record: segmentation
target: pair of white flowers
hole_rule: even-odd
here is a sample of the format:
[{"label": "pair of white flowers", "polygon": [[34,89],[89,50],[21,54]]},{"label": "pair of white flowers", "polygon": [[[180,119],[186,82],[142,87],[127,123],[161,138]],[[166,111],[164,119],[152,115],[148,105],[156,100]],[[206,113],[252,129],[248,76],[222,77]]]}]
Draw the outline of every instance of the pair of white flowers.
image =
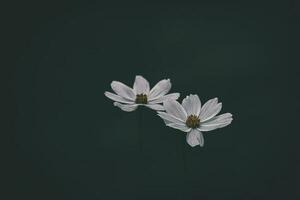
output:
[{"label": "pair of white flowers", "polygon": [[203,146],[204,144],[204,140],[202,132],[209,131],[227,126],[232,122],[232,114],[227,113],[216,116],[221,111],[222,103],[219,103],[217,98],[211,99],[209,100],[202,106],[198,95],[190,95],[183,99],[181,105],[177,100],[181,94],[175,93],[167,94],[171,88],[171,83],[169,79],[165,79],[160,81],[151,89],[148,81],[144,77],[137,75],[132,89],[119,81],[114,81],[111,83],[111,87],[115,94],[110,92],[105,92],[104,95],[114,101],[114,105],[125,111],[130,112],[136,110],[138,106],[145,106],[157,111],[158,115],[162,118],[167,126],[180,130],[186,133],[186,140],[189,145],[193,147],[198,145]]}]

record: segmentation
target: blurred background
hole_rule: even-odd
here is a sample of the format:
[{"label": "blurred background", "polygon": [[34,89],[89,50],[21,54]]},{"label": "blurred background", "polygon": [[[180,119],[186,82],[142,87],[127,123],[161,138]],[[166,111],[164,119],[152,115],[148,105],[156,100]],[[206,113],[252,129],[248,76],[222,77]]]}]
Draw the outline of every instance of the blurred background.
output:
[{"label": "blurred background", "polygon": [[[11,10],[5,17],[9,42],[7,49],[8,57],[16,75],[10,80],[16,89],[14,94],[16,101],[13,142],[13,167],[9,169],[9,196],[3,199],[156,199],[229,199],[299,199],[299,132],[296,128],[299,108],[297,56],[299,37],[299,1],[203,1],[196,3],[143,3],[87,1],[83,2],[23,1],[11,3]],[[222,113],[231,112],[234,118],[233,123],[226,128],[204,133],[205,146],[192,148],[187,144],[183,133],[165,126],[162,120],[151,110],[143,108],[131,113],[124,112],[112,105],[112,101],[104,97],[104,91],[111,91],[110,84],[112,80],[118,80],[132,87],[135,75],[142,75],[149,80],[151,87],[161,79],[170,78],[172,83],[171,92],[181,92],[180,102],[188,94],[199,94],[202,103],[217,96],[223,104]]]}]

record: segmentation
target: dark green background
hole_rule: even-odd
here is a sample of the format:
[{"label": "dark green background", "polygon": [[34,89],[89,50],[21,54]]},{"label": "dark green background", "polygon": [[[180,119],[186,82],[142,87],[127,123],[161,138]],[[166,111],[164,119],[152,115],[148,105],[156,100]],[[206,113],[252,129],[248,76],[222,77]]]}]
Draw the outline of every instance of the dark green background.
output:
[{"label": "dark green background", "polygon": [[[16,66],[16,91],[17,109],[15,142],[16,152],[14,186],[10,196],[14,199],[164,199],[295,199],[299,198],[299,131],[293,127],[297,124],[299,107],[297,86],[298,66],[293,56],[298,55],[297,38],[299,27],[299,4],[294,1],[263,1],[182,3],[163,4],[147,3],[55,2],[26,2],[12,4],[13,11],[5,19],[10,23],[12,56],[11,63]],[[164,77],[172,80],[172,91],[181,93],[180,101],[189,93],[198,94],[203,102],[217,96],[223,103],[222,112],[231,112],[234,116],[233,124],[225,128],[205,133],[205,148],[187,146],[183,132],[166,127],[153,110],[143,109],[128,114],[113,106],[111,101],[103,95],[104,91],[110,91],[111,80],[118,80],[132,86],[136,73],[145,76],[152,86]]]}]

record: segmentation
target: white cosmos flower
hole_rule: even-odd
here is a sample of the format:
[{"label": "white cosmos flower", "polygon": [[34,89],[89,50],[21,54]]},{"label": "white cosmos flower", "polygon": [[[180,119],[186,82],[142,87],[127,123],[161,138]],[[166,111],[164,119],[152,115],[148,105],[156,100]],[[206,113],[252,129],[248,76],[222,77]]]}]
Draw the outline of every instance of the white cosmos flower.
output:
[{"label": "white cosmos flower", "polygon": [[232,120],[232,114],[228,113],[223,114],[216,116],[220,111],[222,107],[222,103],[218,103],[217,97],[208,101],[201,107],[201,103],[198,95],[190,95],[183,99],[182,104],[174,100],[168,100],[163,103],[166,112],[158,112],[158,114],[165,122],[167,126],[177,129],[187,133],[186,140],[189,145],[193,147],[197,145],[204,146],[204,140],[202,132],[209,131],[220,128],[224,127],[230,124]]},{"label": "white cosmos flower", "polygon": [[135,78],[135,81],[132,88],[131,88],[124,84],[118,81],[112,81],[111,86],[112,90],[117,94],[105,91],[104,95],[114,101],[114,105],[118,107],[124,111],[130,112],[136,110],[138,106],[142,105],[150,108],[154,110],[164,110],[164,107],[160,104],[167,100],[175,100],[179,98],[180,94],[176,93],[167,94],[171,88],[171,83],[169,79],[165,79],[160,81],[150,90],[150,86],[148,81],[143,77],[138,74]]}]

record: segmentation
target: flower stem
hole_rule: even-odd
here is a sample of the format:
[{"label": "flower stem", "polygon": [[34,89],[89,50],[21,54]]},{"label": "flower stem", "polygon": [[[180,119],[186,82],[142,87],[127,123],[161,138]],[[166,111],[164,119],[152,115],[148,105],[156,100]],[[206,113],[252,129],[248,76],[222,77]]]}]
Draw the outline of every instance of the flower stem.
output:
[{"label": "flower stem", "polygon": [[186,149],[186,142],[185,137],[178,137],[178,149],[180,164],[181,164],[179,170],[180,168],[180,175],[181,173],[180,182],[180,186],[182,189],[180,191],[180,195],[182,199],[184,199],[186,198],[185,194],[185,190],[187,177],[187,166]]},{"label": "flower stem", "polygon": [[138,135],[139,149],[141,153],[143,149],[143,111],[142,109],[138,109]]},{"label": "flower stem", "polygon": [[186,141],[185,139],[181,141],[182,145],[181,147],[182,147],[181,151],[182,149],[182,154],[183,168],[183,173],[185,177],[187,170],[187,166],[186,151]]},{"label": "flower stem", "polygon": [[143,111],[140,107],[137,111],[138,113],[137,117],[139,118],[137,119],[138,125],[138,150],[139,162],[138,177],[139,175],[137,186],[137,190],[139,194],[142,194],[143,192],[143,171],[144,167],[143,152]]}]

